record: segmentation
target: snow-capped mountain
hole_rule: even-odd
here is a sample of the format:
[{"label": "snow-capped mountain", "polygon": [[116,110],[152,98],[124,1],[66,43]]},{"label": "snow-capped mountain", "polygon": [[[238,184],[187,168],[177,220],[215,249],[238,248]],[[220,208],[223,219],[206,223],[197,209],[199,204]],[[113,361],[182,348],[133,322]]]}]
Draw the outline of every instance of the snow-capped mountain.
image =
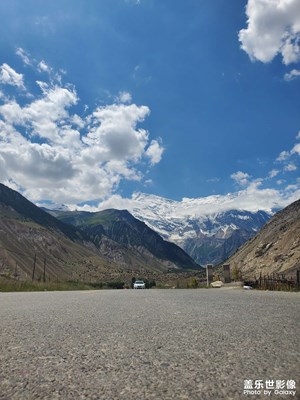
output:
[{"label": "snow-capped mountain", "polygon": [[[153,195],[141,193],[134,193],[130,199],[113,196],[108,200],[101,203],[96,207],[70,207],[69,210],[96,211],[109,209],[127,210],[136,218],[144,222],[152,229],[158,233],[165,239],[178,245],[183,249],[197,262],[202,265],[211,264],[217,264],[223,261],[233,254],[241,245],[257,233],[275,212],[266,206],[264,210],[257,208],[255,196],[249,200],[249,196],[245,198],[239,192],[222,196],[218,195],[194,199],[184,198],[180,202]],[[58,208],[65,211],[69,208],[64,205]],[[50,208],[58,210],[57,206]]]},{"label": "snow-capped mountain", "polygon": [[121,203],[119,208],[125,208],[137,218],[145,223],[151,228],[157,232],[165,239],[173,242],[181,247],[201,265],[209,263],[216,264],[224,260],[235,252],[243,243],[256,234],[269,219],[272,214],[261,210],[248,211],[240,209],[233,209],[235,200],[234,195],[228,195],[225,202],[224,196],[213,196],[196,199],[184,199],[180,202],[163,198],[158,196],[139,193],[135,193],[131,199]]}]

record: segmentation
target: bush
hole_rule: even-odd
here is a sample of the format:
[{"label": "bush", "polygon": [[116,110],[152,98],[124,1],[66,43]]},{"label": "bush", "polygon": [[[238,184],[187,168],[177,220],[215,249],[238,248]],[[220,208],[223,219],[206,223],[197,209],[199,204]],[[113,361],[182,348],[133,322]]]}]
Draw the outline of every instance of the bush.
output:
[{"label": "bush", "polygon": [[89,283],[90,286],[95,289],[102,289],[103,287],[103,282],[96,282],[94,283]]},{"label": "bush", "polygon": [[187,288],[198,288],[198,280],[196,278],[192,278],[187,284]]},{"label": "bush", "polygon": [[115,289],[123,289],[125,284],[124,282],[118,281],[112,281],[114,282],[109,282],[106,284],[108,288]]},{"label": "bush", "polygon": [[145,281],[145,286],[148,290],[149,289],[156,286],[156,284],[155,280],[149,280],[151,281],[145,280],[144,283]]}]

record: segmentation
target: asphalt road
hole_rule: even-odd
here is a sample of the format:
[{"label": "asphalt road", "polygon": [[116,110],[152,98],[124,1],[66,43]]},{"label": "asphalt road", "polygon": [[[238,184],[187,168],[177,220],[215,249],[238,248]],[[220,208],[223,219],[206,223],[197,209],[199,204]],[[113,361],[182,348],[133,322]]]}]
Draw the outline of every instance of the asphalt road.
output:
[{"label": "asphalt road", "polygon": [[267,398],[262,394],[258,396],[244,394],[244,380],[284,380],[296,380],[296,394],[275,395],[274,389],[270,398],[299,399],[300,387],[299,335],[300,331],[300,294],[294,293],[247,291],[235,289],[194,290],[126,290],[66,292],[20,293],[0,293],[0,399],[18,400],[53,399],[103,399],[107,400],[124,399],[202,399],[240,399]]}]

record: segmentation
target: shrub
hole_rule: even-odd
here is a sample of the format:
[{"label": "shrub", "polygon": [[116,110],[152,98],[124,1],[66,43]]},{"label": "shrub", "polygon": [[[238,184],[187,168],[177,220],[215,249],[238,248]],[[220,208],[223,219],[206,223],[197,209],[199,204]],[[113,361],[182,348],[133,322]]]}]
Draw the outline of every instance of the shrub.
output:
[{"label": "shrub", "polygon": [[118,281],[112,281],[114,282],[109,282],[106,284],[108,288],[115,289],[123,289],[125,284],[124,282]]}]

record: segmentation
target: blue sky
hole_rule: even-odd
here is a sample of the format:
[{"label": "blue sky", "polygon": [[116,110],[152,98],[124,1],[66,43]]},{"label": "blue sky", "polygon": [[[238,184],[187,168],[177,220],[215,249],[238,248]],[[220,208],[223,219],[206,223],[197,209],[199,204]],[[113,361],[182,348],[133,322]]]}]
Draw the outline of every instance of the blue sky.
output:
[{"label": "blue sky", "polygon": [[300,145],[300,114],[299,110],[300,76],[300,9],[298,0],[237,0],[233,2],[226,0],[163,0],[80,0],[26,1],[2,0],[0,4],[1,31],[0,44],[0,181],[22,192],[33,201],[78,204],[96,204],[113,196],[130,198],[133,192],[143,192],[178,200],[254,190],[276,199],[276,203],[285,204],[300,197],[299,165]]}]

